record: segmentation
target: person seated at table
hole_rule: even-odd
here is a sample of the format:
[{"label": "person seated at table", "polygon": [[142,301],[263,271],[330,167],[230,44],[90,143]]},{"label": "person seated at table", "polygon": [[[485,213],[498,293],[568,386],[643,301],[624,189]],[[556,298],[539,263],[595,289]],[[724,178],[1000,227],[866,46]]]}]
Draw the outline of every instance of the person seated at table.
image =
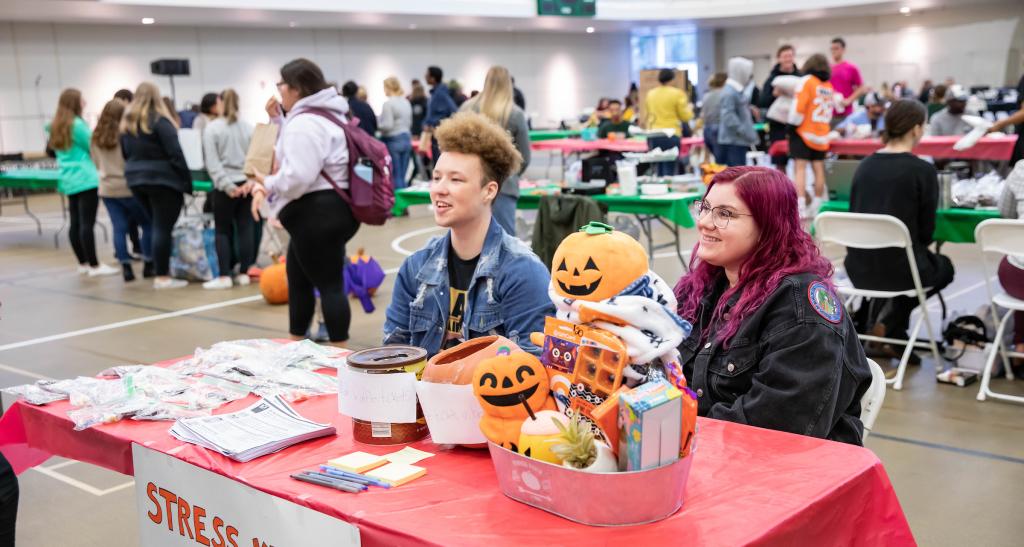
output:
[{"label": "person seated at table", "polygon": [[871,381],[871,373],[853,324],[831,284],[832,266],[801,226],[797,208],[797,195],[792,182],[780,170],[764,167],[730,167],[714,177],[704,198],[694,204],[699,240],[694,249],[690,272],[680,279],[675,289],[679,315],[693,324],[693,332],[679,346],[685,377],[698,397],[698,412],[702,416],[860,445],[863,433],[860,401]]},{"label": "person seated at table", "polygon": [[[850,212],[891,215],[902,221],[909,231],[921,283],[930,297],[952,283],[954,275],[953,265],[949,258],[929,250],[935,228],[939,186],[935,167],[914,155],[912,150],[923,136],[927,112],[925,106],[915,100],[898,100],[891,106],[885,117],[885,129],[882,135],[884,147],[861,162],[854,175],[850,199]],[[904,249],[887,248],[873,250],[849,249],[843,265],[854,285],[861,289],[902,291],[914,288]],[[905,339],[911,313],[918,304],[917,297],[900,297],[886,300],[878,307],[866,302],[862,306],[863,320],[874,335]],[[886,344],[869,344],[869,355],[884,357],[898,357],[903,349]]]},{"label": "person seated at table", "polygon": [[622,102],[616,99],[609,100],[608,113],[608,118],[601,121],[598,128],[598,138],[607,139],[610,133],[617,133],[628,134],[629,127],[633,124],[629,120],[624,118],[623,113]]},{"label": "person seated at table", "polygon": [[539,355],[540,349],[529,342],[530,332],[543,332],[544,317],[555,313],[548,295],[549,272],[527,245],[503,230],[492,214],[491,208],[500,191],[501,182],[519,170],[522,158],[507,131],[485,116],[474,112],[462,112],[441,123],[435,134],[442,152],[434,169],[430,192],[435,222],[448,230],[404,261],[396,278],[391,304],[387,307],[383,340],[384,344],[409,344],[424,348],[431,355],[469,339],[490,335],[503,335],[528,351]]},{"label": "person seated at table", "polygon": [[601,97],[593,113],[586,119],[586,127],[598,127],[604,120],[608,119],[609,115],[608,109],[611,101],[607,98]]},{"label": "person seated at table", "polygon": [[[845,136],[859,138],[876,137],[880,136],[885,127],[884,120],[887,104],[885,100],[876,92],[870,92],[865,95],[863,103],[865,107],[846,118],[836,127],[836,131]],[[863,130],[865,126],[869,129],[866,135]]]},{"label": "person seated at table", "polygon": [[935,113],[930,119],[927,132],[928,136],[962,136],[970,132],[974,128],[963,119],[969,95],[961,88],[957,86],[947,92],[947,99],[945,108]]},{"label": "person seated at table", "polygon": [[[1006,179],[1000,202],[1000,213],[1003,218],[1016,219],[1024,219],[1024,159],[1016,163],[1014,168]],[[1014,298],[1024,299],[1024,256],[1018,256],[1008,255],[1001,260],[998,270],[998,279],[1005,291]],[[1024,312],[1015,310],[1013,319],[1014,329],[1013,337],[1014,351],[1024,352]],[[1019,368],[1021,360],[1018,358],[1013,360]],[[1018,113],[1024,118],[1024,109]]]}]

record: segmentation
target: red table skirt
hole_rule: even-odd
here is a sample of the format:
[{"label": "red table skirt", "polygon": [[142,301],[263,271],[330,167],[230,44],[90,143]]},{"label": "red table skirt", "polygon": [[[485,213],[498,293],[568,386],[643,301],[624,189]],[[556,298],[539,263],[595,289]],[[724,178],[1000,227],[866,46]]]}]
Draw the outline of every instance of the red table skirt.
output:
[{"label": "red table skirt", "polygon": [[[1010,135],[999,137],[984,137],[973,147],[963,151],[954,151],[953,146],[961,137],[953,136],[924,137],[912,152],[918,155],[944,159],[962,159],[1000,161],[1010,159],[1018,135]],[[884,146],[879,139],[839,139],[831,142],[830,152],[839,155],[868,156]],[[771,144],[769,155],[789,155],[788,141],[782,140]]]},{"label": "red table skirt", "polygon": [[[696,450],[684,507],[668,519],[648,525],[613,528],[586,527],[514,501],[501,494],[487,450],[444,448],[424,440],[411,446],[438,454],[420,463],[429,470],[425,477],[391,490],[374,489],[356,496],[291,480],[288,475],[357,449],[382,455],[397,448],[362,446],[352,440],[350,419],[338,414],[336,396],[323,396],[295,404],[296,411],[315,421],[335,423],[339,435],[311,441],[242,465],[206,449],[177,441],[167,433],[170,423],[125,421],[76,432],[67,416],[67,401],[36,408],[18,401],[0,420],[0,448],[19,469],[42,462],[49,453],[78,460],[132,475],[131,442],[138,443],[261,490],[359,526],[364,545],[579,545],[651,545],[671,543],[693,545],[914,545],[913,537],[882,464],[872,452],[864,448],[709,419],[700,419]],[[252,403],[253,397],[227,405],[220,412],[235,411]],[[611,499],[588,502],[616,503]]]}]

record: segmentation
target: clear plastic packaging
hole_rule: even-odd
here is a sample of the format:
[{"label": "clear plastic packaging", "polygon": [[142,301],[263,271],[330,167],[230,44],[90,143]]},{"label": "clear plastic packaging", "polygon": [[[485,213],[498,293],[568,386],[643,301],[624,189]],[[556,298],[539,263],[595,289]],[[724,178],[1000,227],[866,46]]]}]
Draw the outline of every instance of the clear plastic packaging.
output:
[{"label": "clear plastic packaging", "polygon": [[68,399],[68,395],[45,390],[36,384],[23,384],[25,385],[13,386],[0,390],[4,393],[18,396],[27,403],[38,406],[48,404],[56,401]]}]

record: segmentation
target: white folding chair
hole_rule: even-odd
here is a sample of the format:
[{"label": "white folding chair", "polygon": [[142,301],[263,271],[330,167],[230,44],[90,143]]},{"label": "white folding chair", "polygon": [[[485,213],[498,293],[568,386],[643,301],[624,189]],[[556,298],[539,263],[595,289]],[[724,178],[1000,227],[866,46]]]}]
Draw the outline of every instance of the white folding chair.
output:
[{"label": "white folding chair", "polygon": [[[1008,320],[1014,311],[1024,311],[1024,301],[1010,296],[1004,292],[996,295],[993,291],[986,257],[987,253],[1024,256],[1024,220],[996,219],[988,219],[976,226],[975,239],[981,248],[982,269],[990,303],[993,320],[998,326],[995,335],[995,342],[989,348],[977,399],[982,402],[988,397],[1010,401],[1024,403],[1024,397],[997,393],[992,391],[990,387],[991,376],[997,354],[1001,355],[1004,369],[1008,380],[1014,380],[1008,357],[1024,357],[1022,353],[1007,350],[1003,343],[1003,334]],[[998,316],[997,306],[1008,310],[1000,320]]]},{"label": "white folding chair", "polygon": [[871,431],[885,399],[886,391],[886,379],[882,369],[874,360],[868,359],[867,360],[872,376],[872,380],[868,389],[862,397],[861,402],[861,419],[864,429],[862,440],[867,438]]},{"label": "white folding chair", "polygon": [[[850,284],[837,284],[837,289],[845,298],[844,304],[848,308],[855,297],[874,298],[917,297],[921,313],[911,326],[910,339],[904,340],[858,333],[859,338],[863,340],[905,345],[895,378],[886,381],[897,390],[901,390],[908,361],[914,348],[931,349],[937,365],[942,362],[935,340],[935,335],[927,312],[925,290],[921,283],[908,230],[902,221],[890,215],[838,212],[826,212],[818,215],[813,222],[815,236],[818,240],[842,245],[848,248],[868,249],[897,248],[905,249],[914,287],[903,291],[887,291],[860,289]],[[927,342],[918,342],[922,322],[925,326],[929,338]]]}]

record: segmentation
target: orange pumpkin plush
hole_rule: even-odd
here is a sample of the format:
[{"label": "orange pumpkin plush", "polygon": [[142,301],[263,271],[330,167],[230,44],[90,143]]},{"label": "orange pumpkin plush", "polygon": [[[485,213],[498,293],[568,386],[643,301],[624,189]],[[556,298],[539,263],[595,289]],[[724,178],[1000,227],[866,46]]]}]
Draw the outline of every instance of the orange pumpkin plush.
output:
[{"label": "orange pumpkin plush", "polygon": [[551,274],[555,292],[568,298],[590,301],[601,301],[617,295],[635,281],[646,274],[649,269],[647,253],[640,243],[625,233],[615,230],[609,225],[597,222],[591,222],[579,231],[568,236],[561,242],[553,256]]},{"label": "orange pumpkin plush", "polygon": [[530,416],[526,404],[534,412],[557,409],[549,394],[549,380],[547,372],[540,360],[528,353],[513,353],[509,350],[505,350],[499,355],[480,362],[475,369],[472,382],[474,393],[484,412],[480,420],[480,429],[490,441],[516,452],[522,424]]},{"label": "orange pumpkin plush", "polygon": [[283,263],[277,263],[266,268],[261,272],[259,283],[261,292],[264,298],[268,303],[273,305],[284,304],[288,303],[288,288],[286,274],[286,265]]}]

